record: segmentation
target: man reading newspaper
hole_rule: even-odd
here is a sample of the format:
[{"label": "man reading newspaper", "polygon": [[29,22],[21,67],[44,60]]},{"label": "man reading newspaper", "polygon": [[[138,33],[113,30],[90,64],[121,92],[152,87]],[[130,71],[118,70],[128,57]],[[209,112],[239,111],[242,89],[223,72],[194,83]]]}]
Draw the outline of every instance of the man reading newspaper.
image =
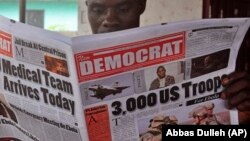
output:
[{"label": "man reading newspaper", "polygon": [[[140,15],[144,12],[147,0],[85,0],[88,8],[88,16],[94,36],[79,36],[70,38],[57,33],[26,25],[0,16],[0,74],[1,93],[4,97],[0,103],[0,139],[34,141],[80,141],[84,140],[89,141],[112,141],[127,140],[131,141],[146,140],[161,140],[162,127],[171,124],[185,125],[190,124],[204,124],[208,125],[229,124],[238,124],[238,111],[228,109],[225,105],[225,101],[219,98],[227,99],[229,108],[238,107],[240,116],[240,125],[249,122],[249,88],[248,84],[249,73],[238,73],[227,75],[235,70],[236,58],[240,45],[246,32],[250,25],[250,18],[197,20],[155,25],[139,28],[140,22]],[[151,83],[155,81],[154,88],[150,89]],[[212,60],[210,60],[208,56],[212,55]]]},{"label": "man reading newspaper", "polygon": [[[117,31],[132,28],[139,27],[140,23],[140,15],[144,12],[146,4],[146,0],[90,0],[86,0],[86,4],[88,8],[88,17],[92,30],[93,34],[109,32]],[[227,100],[228,104],[228,108],[237,108],[239,111],[239,120],[240,124],[247,123],[250,121],[250,90],[249,92],[250,86],[250,77],[249,73],[245,72],[235,72],[230,74],[224,79],[222,80],[222,84],[226,86],[226,88],[221,95],[221,98]]]}]

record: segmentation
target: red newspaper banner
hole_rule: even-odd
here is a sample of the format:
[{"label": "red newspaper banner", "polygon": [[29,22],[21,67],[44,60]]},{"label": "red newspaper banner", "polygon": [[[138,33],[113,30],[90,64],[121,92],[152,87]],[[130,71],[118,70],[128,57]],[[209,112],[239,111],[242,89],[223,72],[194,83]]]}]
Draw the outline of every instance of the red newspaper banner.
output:
[{"label": "red newspaper banner", "polygon": [[107,105],[102,105],[94,107],[86,109],[85,108],[85,112],[86,122],[89,138],[90,141],[112,141],[111,133],[110,128],[109,116],[108,107]]},{"label": "red newspaper banner", "polygon": [[0,54],[2,54],[10,57],[14,56],[12,54],[12,36],[9,34],[0,30]]},{"label": "red newspaper banner", "polygon": [[155,65],[160,63],[172,61],[184,58],[185,56],[185,32],[178,32],[180,33],[171,34],[159,37],[131,43],[121,45],[92,51],[75,54],[75,59],[77,67],[78,76],[79,82],[81,82],[109,76],[120,73],[130,71],[144,67]]}]

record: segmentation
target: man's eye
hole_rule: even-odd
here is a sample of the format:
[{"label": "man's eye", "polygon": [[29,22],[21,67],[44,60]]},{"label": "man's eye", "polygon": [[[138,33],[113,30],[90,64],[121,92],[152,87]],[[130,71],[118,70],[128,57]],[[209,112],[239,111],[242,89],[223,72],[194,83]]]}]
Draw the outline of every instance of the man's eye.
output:
[{"label": "man's eye", "polygon": [[119,12],[123,12],[124,13],[129,11],[129,6],[128,5],[124,5],[119,7]]},{"label": "man's eye", "polygon": [[100,7],[93,7],[92,10],[94,12],[100,14],[104,12],[104,8]]}]

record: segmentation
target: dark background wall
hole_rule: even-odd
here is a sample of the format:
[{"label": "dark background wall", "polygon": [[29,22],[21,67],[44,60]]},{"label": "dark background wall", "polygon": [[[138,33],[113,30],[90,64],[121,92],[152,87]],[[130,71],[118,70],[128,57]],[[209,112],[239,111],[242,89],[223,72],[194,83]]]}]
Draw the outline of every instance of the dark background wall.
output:
[{"label": "dark background wall", "polygon": [[[239,17],[246,17],[250,18],[250,0],[203,0],[203,18],[220,18]],[[236,70],[243,71],[241,70],[246,70],[250,72],[250,30],[248,30],[248,32],[242,44],[237,60],[237,66]]]}]

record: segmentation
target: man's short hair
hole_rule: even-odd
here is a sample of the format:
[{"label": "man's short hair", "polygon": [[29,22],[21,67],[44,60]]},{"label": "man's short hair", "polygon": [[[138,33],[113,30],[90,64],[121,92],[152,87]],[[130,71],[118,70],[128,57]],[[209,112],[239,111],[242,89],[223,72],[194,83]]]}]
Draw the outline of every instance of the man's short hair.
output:
[{"label": "man's short hair", "polygon": [[164,66],[160,66],[157,68],[157,72],[159,72],[160,69],[163,69],[165,72],[166,70]]}]

